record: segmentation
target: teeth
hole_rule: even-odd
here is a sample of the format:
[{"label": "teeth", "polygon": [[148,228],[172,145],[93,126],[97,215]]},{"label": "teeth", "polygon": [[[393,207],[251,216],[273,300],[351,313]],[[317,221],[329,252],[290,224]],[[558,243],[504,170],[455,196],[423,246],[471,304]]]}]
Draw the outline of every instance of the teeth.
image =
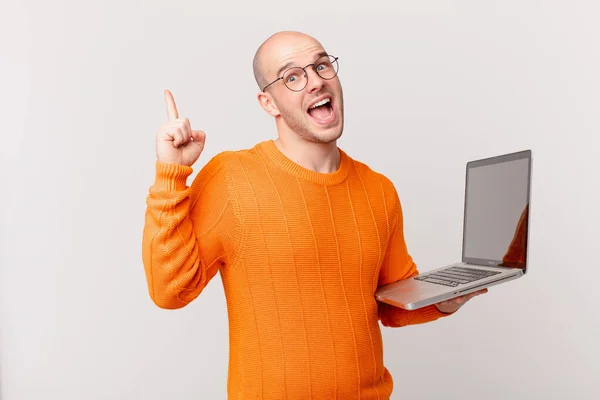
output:
[{"label": "teeth", "polygon": [[313,109],[322,105],[326,104],[330,102],[330,100],[331,99],[327,98],[316,103],[308,109]]}]

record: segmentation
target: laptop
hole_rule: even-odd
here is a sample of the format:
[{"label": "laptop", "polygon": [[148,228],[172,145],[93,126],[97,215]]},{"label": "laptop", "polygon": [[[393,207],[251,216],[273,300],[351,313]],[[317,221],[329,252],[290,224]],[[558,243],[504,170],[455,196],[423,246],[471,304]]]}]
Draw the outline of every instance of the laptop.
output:
[{"label": "laptop", "polygon": [[375,294],[376,300],[408,310],[413,310],[489,287],[515,280],[525,275],[527,271],[530,209],[532,153],[530,149],[467,162],[464,205],[462,249],[462,261],[448,265],[393,283],[380,287]]}]

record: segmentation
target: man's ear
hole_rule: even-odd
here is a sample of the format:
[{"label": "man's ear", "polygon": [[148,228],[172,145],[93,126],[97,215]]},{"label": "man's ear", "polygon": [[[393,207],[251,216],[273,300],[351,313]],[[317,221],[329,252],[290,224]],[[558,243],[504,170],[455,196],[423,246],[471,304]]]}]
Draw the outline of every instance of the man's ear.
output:
[{"label": "man's ear", "polygon": [[279,110],[274,101],[271,95],[264,92],[259,92],[257,96],[258,101],[262,108],[269,114],[274,117],[279,116],[280,114]]}]

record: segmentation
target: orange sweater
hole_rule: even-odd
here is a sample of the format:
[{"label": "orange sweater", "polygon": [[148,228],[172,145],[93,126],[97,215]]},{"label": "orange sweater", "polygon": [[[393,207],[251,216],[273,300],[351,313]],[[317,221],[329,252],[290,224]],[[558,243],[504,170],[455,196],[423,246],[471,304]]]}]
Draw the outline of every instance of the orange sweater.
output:
[{"label": "orange sweater", "polygon": [[389,399],[393,385],[392,377],[383,362],[383,349],[379,321],[385,326],[395,327],[432,321],[445,315],[432,306],[411,312],[377,302],[373,295],[378,286],[409,277],[418,273],[405,245],[401,205],[396,191],[390,180],[341,151],[340,169],[330,174],[317,173],[292,162],[269,140],[246,150],[223,152],[211,159],[198,174],[189,188],[186,183],[192,167],[157,163],[156,178],[148,197],[143,242],[143,259],[150,297],[160,308],[174,309],[184,307],[197,297],[216,274],[220,273],[228,306],[230,345],[228,395],[230,399]]}]

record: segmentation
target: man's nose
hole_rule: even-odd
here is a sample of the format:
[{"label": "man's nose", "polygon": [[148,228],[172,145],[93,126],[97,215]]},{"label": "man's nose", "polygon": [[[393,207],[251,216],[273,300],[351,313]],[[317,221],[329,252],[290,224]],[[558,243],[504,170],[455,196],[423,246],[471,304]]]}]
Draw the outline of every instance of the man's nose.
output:
[{"label": "man's nose", "polygon": [[306,68],[306,72],[308,81],[306,89],[308,93],[311,93],[319,90],[323,87],[324,81],[324,79],[319,76],[314,69],[315,68],[310,67],[312,68]]}]

